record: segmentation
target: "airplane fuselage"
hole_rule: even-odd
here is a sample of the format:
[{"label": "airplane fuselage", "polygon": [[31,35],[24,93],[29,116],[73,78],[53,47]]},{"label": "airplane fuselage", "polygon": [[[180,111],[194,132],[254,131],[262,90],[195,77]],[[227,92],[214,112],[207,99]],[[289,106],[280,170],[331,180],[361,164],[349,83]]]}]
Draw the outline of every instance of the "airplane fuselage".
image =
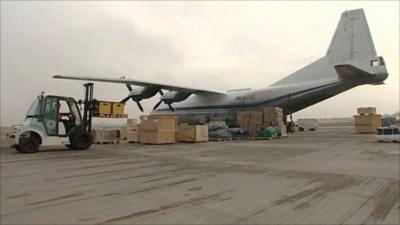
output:
[{"label": "airplane fuselage", "polygon": [[[377,84],[386,79],[387,75],[385,65],[373,66],[368,62],[376,58],[354,61],[352,65],[357,65],[357,68],[361,68],[371,73],[365,77],[360,74],[354,74],[354,77],[341,77],[337,70],[335,70],[335,64],[331,63],[325,57],[290,75],[296,77],[305,72],[307,79],[300,80],[296,83],[282,84],[277,83],[265,88],[255,89],[243,89],[227,91],[225,95],[193,95],[184,101],[173,103],[174,112],[171,111],[169,107],[164,104],[157,110],[153,110],[152,114],[178,114],[181,122],[198,123],[204,123],[215,118],[225,120],[231,124],[235,124],[235,116],[238,111],[249,111],[262,110],[262,108],[269,106],[274,106],[281,107],[286,115],[296,112],[309,106],[329,98],[354,87],[365,84]],[[310,79],[314,76],[319,79]]]}]

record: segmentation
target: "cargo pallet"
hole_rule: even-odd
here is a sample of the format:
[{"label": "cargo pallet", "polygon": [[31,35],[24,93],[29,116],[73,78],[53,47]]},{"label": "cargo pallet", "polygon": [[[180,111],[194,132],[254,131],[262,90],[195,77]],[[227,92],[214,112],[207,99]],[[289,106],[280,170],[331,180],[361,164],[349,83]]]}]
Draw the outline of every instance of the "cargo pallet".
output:
[{"label": "cargo pallet", "polygon": [[244,140],[248,140],[251,138],[248,136],[239,136],[237,137],[218,138],[209,138],[209,141],[233,141]]},{"label": "cargo pallet", "polygon": [[175,142],[173,143],[144,143],[136,142],[138,143],[146,145],[168,145],[175,144]]},{"label": "cargo pallet", "polygon": [[217,142],[224,141],[231,141],[234,139],[231,137],[227,138],[210,138],[209,141]]},{"label": "cargo pallet", "polygon": [[120,144],[120,140],[103,140],[99,141],[97,140],[92,142],[94,143],[92,144]]},{"label": "cargo pallet", "polygon": [[93,116],[97,117],[110,118],[126,118],[129,116],[126,114],[96,114]]},{"label": "cargo pallet", "polygon": [[202,141],[196,141],[192,140],[194,141],[184,140],[179,140],[179,142],[184,143],[205,143],[209,141],[210,141],[212,140]]},{"label": "cargo pallet", "polygon": [[245,137],[232,137],[233,140],[249,140],[249,137],[247,136]]},{"label": "cargo pallet", "polygon": [[250,140],[268,140],[277,139],[277,137],[251,137]]}]

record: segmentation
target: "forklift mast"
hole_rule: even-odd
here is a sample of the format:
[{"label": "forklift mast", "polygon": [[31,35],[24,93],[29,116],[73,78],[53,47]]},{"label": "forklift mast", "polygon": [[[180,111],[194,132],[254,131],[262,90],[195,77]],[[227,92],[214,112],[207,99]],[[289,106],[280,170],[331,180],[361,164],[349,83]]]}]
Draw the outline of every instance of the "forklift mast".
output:
[{"label": "forklift mast", "polygon": [[[83,115],[83,129],[90,133],[91,131],[92,124],[92,120],[94,104],[93,94],[94,88],[94,84],[92,83],[87,83],[83,85],[85,88],[85,98],[83,102],[84,106]],[[82,103],[81,100],[80,103]]]}]

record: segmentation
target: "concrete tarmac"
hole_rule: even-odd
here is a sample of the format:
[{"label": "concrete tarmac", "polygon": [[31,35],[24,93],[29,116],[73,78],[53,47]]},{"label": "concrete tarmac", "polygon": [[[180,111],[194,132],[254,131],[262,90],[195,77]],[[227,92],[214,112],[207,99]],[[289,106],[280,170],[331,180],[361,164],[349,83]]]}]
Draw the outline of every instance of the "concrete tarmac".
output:
[{"label": "concrete tarmac", "polygon": [[400,224],[399,177],[400,144],[396,143],[377,143],[372,135],[355,135],[353,127],[325,127],[317,131],[295,133],[284,139],[264,141],[236,141],[165,145],[120,144],[106,145],[94,145],[88,151],[73,151],[60,148],[53,148],[34,154],[20,154],[2,144],[1,151],[1,224],[396,224]]}]

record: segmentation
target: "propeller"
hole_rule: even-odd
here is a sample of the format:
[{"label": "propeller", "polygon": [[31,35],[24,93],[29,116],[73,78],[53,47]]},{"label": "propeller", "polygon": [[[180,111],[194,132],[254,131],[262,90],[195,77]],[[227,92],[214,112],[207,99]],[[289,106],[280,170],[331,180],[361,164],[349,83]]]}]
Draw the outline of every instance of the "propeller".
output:
[{"label": "propeller", "polygon": [[171,104],[175,102],[179,102],[184,100],[188,98],[192,93],[190,92],[186,92],[170,91],[164,95],[161,90],[160,94],[162,94],[162,96],[160,100],[153,108],[153,110],[156,110],[160,105],[163,101],[167,106],[168,104],[169,109],[173,112],[175,111]]},{"label": "propeller", "polygon": [[131,95],[132,89],[132,88],[130,84],[126,84],[126,86],[128,89],[130,93],[127,97],[121,100],[120,102],[125,104],[131,97],[132,101],[136,102],[136,103],[138,107],[141,112],[145,112],[144,111],[139,99],[133,99],[135,98]]},{"label": "propeller", "polygon": [[172,106],[170,102],[169,104],[164,101],[164,99],[162,99],[158,102],[157,103],[153,108],[153,110],[155,110],[159,107],[162,102],[165,102],[168,106],[171,111],[174,112],[174,108]]}]

